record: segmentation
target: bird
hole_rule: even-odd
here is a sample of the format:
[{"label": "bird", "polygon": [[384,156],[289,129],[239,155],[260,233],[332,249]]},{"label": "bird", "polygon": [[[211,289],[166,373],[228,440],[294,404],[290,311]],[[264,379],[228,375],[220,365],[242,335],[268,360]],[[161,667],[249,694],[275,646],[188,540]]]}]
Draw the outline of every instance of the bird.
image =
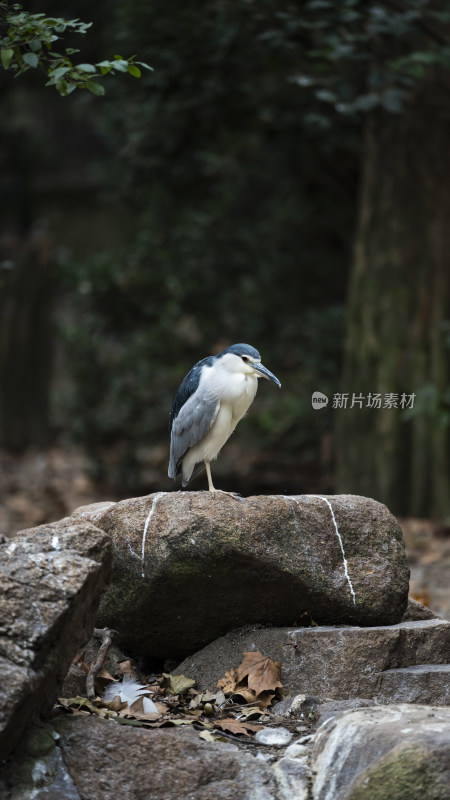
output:
[{"label": "bird", "polygon": [[244,342],[230,346],[214,356],[209,356],[197,362],[185,377],[176,392],[171,409],[169,425],[170,441],[170,459],[168,473],[169,477],[175,479],[181,474],[183,487],[187,486],[193,477],[206,468],[209,492],[216,492],[211,475],[210,462],[215,459],[241,419],[246,413],[256,395],[259,378],[264,378],[281,387],[279,379],[263,365],[258,350]]}]

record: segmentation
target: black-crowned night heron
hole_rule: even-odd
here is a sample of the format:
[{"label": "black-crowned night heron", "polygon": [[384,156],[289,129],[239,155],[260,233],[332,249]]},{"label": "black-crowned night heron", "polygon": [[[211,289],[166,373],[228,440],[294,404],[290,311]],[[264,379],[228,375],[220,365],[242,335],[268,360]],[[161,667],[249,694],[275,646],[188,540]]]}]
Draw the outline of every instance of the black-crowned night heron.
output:
[{"label": "black-crowned night heron", "polygon": [[211,476],[210,462],[215,459],[223,446],[233,432],[240,419],[245,415],[257,392],[258,378],[263,377],[281,386],[279,380],[262,364],[259,352],[250,345],[240,343],[229,347],[217,355],[208,357],[198,362],[184,378],[174,398],[170,417],[169,430],[171,434],[169,476],[175,479],[181,472],[183,487],[202,469],[206,468],[209,491],[215,492]]}]

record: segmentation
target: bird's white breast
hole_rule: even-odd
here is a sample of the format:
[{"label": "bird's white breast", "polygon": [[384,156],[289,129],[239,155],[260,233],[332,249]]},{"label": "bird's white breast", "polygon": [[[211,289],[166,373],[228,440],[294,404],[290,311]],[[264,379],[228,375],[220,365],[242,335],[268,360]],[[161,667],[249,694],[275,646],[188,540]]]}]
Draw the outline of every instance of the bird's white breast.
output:
[{"label": "bird's white breast", "polygon": [[219,402],[219,409],[215,420],[208,432],[199,442],[190,449],[183,462],[183,473],[189,475],[197,462],[204,460],[210,461],[216,458],[219,452],[234,430],[238,422],[245,414],[252,402],[256,394],[258,383],[256,376],[222,369],[206,369],[200,383],[201,391],[207,396]]},{"label": "bird's white breast", "polygon": [[216,368],[205,375],[204,387],[207,393],[220,400],[220,406],[228,408],[235,426],[246,412],[253,401],[257,391],[258,381],[254,374],[245,374],[241,372],[231,372],[225,369]]}]

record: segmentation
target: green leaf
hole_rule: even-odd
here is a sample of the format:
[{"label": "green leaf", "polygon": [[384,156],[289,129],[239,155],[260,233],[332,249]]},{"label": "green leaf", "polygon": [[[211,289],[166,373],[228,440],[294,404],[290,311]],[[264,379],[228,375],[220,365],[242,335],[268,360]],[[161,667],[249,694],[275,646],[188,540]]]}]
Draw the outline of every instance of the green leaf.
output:
[{"label": "green leaf", "polygon": [[121,72],[128,72],[128,62],[122,59],[116,59],[113,63],[113,68],[118,71]]},{"label": "green leaf", "polygon": [[54,82],[58,80],[69,71],[70,71],[71,67],[67,66],[63,67],[59,67],[54,70],[50,70],[49,74],[49,78]]},{"label": "green leaf", "polygon": [[14,50],[9,48],[5,48],[1,50],[1,61],[3,66],[5,70],[8,69],[9,66],[14,55]]},{"label": "green leaf", "polygon": [[38,39],[34,39],[29,42],[30,51],[37,52],[41,49],[42,45],[42,42]]},{"label": "green leaf", "polygon": [[141,71],[136,65],[132,64],[131,63],[128,67],[128,72],[133,76],[139,78],[141,77]]},{"label": "green leaf", "polygon": [[27,64],[32,68],[36,68],[37,67],[39,63],[39,59],[36,53],[30,52],[23,54],[23,61]]},{"label": "green leaf", "polygon": [[61,78],[60,80],[56,82],[56,88],[60,95],[65,96],[67,93],[67,83],[65,79]]},{"label": "green leaf", "polygon": [[154,68],[147,64],[147,63],[139,61],[136,62],[136,64],[138,64],[142,67],[151,71],[154,71]]},{"label": "green leaf", "polygon": [[91,64],[85,63],[81,64],[76,65],[76,69],[81,71],[83,72],[94,73],[98,72],[95,66]]},{"label": "green leaf", "polygon": [[105,90],[103,86],[99,83],[91,80],[86,81],[86,88],[88,88],[90,92],[97,96],[101,96],[105,94]]}]

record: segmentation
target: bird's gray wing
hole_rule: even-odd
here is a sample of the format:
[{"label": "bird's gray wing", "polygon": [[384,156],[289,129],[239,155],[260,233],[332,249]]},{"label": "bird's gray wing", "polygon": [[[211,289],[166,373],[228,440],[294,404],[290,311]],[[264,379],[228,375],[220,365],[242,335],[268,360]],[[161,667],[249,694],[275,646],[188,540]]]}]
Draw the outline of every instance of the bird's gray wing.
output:
[{"label": "bird's gray wing", "polygon": [[174,478],[181,472],[181,463],[188,450],[200,441],[210,429],[218,414],[220,403],[216,398],[200,398],[194,393],[181,408],[172,425],[169,469],[168,473],[170,478]]}]

